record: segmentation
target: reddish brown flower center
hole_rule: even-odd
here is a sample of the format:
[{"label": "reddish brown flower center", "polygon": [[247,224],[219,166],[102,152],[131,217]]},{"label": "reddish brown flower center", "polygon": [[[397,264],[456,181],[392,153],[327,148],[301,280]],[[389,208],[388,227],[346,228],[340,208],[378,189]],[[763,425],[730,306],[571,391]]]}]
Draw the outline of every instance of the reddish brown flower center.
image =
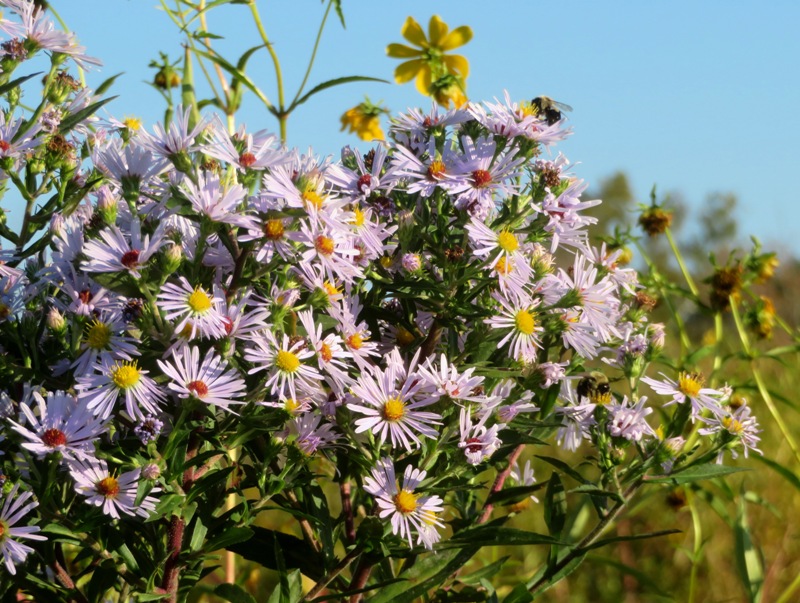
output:
[{"label": "reddish brown flower center", "polygon": [[112,498],[116,497],[120,490],[118,482],[115,478],[109,476],[95,483],[95,488],[97,492],[107,498]]},{"label": "reddish brown flower center", "polygon": [[492,176],[487,170],[479,169],[472,172],[472,177],[473,183],[476,188],[481,188],[486,186],[492,182]]},{"label": "reddish brown flower center", "polygon": [[137,266],[139,258],[140,252],[134,249],[124,253],[120,259],[121,264],[127,268],[133,268]]},{"label": "reddish brown flower center", "polygon": [[223,318],[223,322],[226,334],[226,335],[230,335],[233,329],[234,324],[232,320],[228,317],[224,317],[226,318]]},{"label": "reddish brown flower center", "polygon": [[319,352],[322,359],[326,362],[330,362],[333,358],[333,354],[330,346],[326,343],[322,342],[320,348]]},{"label": "reddish brown flower center", "polygon": [[1,140],[0,141],[0,151],[5,152],[9,150],[11,145],[7,141]]},{"label": "reddish brown flower center", "polygon": [[65,445],[67,441],[66,435],[60,430],[56,428],[51,428],[44,432],[41,438],[43,443],[50,448],[54,448]]},{"label": "reddish brown flower center", "polygon": [[245,152],[240,155],[239,160],[240,165],[245,168],[249,168],[254,165],[257,159],[251,152]]},{"label": "reddish brown flower center", "polygon": [[369,187],[371,183],[371,176],[368,174],[364,174],[359,178],[358,183],[358,189],[361,190],[364,186]]},{"label": "reddish brown flower center", "polygon": [[84,304],[88,304],[92,298],[94,296],[89,289],[83,289],[78,295],[79,300]]},{"label": "reddish brown flower center", "polygon": [[187,384],[187,389],[194,395],[199,398],[205,397],[208,393],[208,387],[203,381],[199,380],[195,380]]},{"label": "reddish brown flower center", "polygon": [[318,235],[315,240],[315,247],[320,254],[327,256],[329,256],[333,254],[335,246],[333,239],[326,237],[323,235]]},{"label": "reddish brown flower center", "polygon": [[470,438],[465,441],[466,444],[465,449],[470,453],[477,453],[481,451],[483,447],[478,438]]}]

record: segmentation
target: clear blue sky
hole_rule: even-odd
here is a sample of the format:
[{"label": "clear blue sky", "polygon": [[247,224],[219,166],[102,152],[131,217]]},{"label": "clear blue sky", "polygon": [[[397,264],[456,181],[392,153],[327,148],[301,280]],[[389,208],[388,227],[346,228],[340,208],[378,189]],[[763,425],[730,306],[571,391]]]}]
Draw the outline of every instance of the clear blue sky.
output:
[{"label": "clear blue sky", "polygon": [[[592,184],[620,169],[630,176],[639,200],[645,203],[654,182],[662,190],[680,190],[692,205],[700,204],[710,191],[729,191],[738,195],[740,230],[800,253],[800,200],[794,178],[800,162],[800,75],[800,2],[708,1],[549,2],[516,0],[512,2],[343,0],[348,29],[344,30],[335,18],[329,21],[310,83],[347,75],[366,75],[391,79],[397,61],[384,56],[386,43],[401,40],[399,30],[407,14],[426,25],[431,14],[438,14],[452,27],[469,23],[475,39],[462,49],[472,65],[467,91],[472,100],[500,98],[505,88],[519,101],[542,93],[572,105],[573,137],[559,147],[578,166],[577,173]],[[106,76],[125,71],[112,91],[120,96],[108,109],[116,116],[137,115],[150,125],[162,116],[163,102],[144,82],[154,75],[146,64],[162,50],[175,59],[181,54],[176,29],[154,0],[52,0],[89,52],[106,62],[102,72],[89,74],[89,83],[95,85]],[[289,145],[305,148],[311,145],[321,154],[336,153],[343,144],[360,144],[339,131],[339,115],[367,94],[396,111],[430,104],[409,85],[353,84],[326,92],[299,109],[289,122]],[[258,1],[266,26],[281,59],[290,97],[300,81],[324,7],[318,0]],[[232,5],[210,12],[210,30],[227,38],[213,43],[231,58],[260,42],[245,5]],[[274,76],[264,50],[252,57],[250,74],[271,99],[275,98]],[[250,98],[241,117],[250,129],[276,129],[276,122]]]}]

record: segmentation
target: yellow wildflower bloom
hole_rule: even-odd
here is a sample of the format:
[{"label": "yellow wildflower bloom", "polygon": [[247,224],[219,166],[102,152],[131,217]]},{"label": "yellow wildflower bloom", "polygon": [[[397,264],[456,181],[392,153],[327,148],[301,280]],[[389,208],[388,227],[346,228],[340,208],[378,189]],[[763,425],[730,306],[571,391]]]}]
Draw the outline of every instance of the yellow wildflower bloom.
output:
[{"label": "yellow wildflower bloom", "polygon": [[368,99],[366,101],[358,105],[347,110],[340,118],[341,126],[341,131],[347,129],[349,133],[354,133],[362,139],[367,141],[376,140],[385,140],[385,135],[380,124],[380,115],[386,112],[386,109],[372,104]]},{"label": "yellow wildflower bloom", "polygon": [[[428,96],[436,96],[433,84],[445,76],[453,76],[459,82],[463,98],[463,82],[469,74],[469,63],[465,57],[446,53],[469,42],[473,35],[470,26],[461,26],[451,31],[438,15],[433,15],[429,21],[427,38],[418,22],[411,17],[407,18],[401,31],[402,35],[412,46],[395,43],[387,45],[387,54],[394,58],[407,59],[395,69],[395,81],[400,84],[408,82],[416,78],[416,87],[421,94]],[[454,95],[444,95],[454,101]],[[442,89],[440,84],[437,89]]]}]

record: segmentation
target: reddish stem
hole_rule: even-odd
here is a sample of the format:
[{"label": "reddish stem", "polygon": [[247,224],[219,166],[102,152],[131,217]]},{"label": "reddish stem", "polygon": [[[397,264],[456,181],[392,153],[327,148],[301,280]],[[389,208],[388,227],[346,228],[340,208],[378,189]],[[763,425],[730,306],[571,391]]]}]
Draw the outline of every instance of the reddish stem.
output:
[{"label": "reddish stem", "polygon": [[[520,444],[511,454],[508,458],[508,464],[506,468],[498,474],[490,491],[490,496],[501,491],[506,480],[510,473],[512,468],[524,449],[524,444]],[[490,517],[493,510],[493,504],[487,502],[484,507],[483,511],[477,522],[479,525],[485,523]]]}]

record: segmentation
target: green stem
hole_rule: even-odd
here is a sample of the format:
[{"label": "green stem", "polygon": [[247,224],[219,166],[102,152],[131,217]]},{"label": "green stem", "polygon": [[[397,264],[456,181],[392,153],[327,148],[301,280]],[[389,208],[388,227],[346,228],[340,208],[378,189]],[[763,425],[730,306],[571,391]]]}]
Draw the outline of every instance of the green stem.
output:
[{"label": "green stem", "polygon": [[688,603],[694,603],[697,581],[697,573],[699,568],[698,559],[702,549],[702,526],[693,497],[689,502],[689,508],[692,516],[693,532],[693,540],[692,565],[690,573],[689,588]]},{"label": "green stem", "polygon": [[675,242],[670,229],[668,227],[665,231],[667,239],[680,268],[685,280],[691,291],[696,298],[699,298],[699,291],[691,275]]},{"label": "green stem", "polygon": [[278,57],[265,31],[255,0],[249,0],[249,6],[256,26],[263,42],[272,59],[275,70],[277,86],[278,100],[278,105],[276,115],[279,121],[281,142],[286,144],[286,123],[287,115],[285,112],[285,102],[282,73]]},{"label": "green stem", "polygon": [[757,366],[756,358],[752,350],[748,336],[740,316],[736,300],[732,296],[730,299],[731,310],[742,345],[744,351],[746,355],[750,360],[750,368],[760,394],[783,436],[789,445],[797,461],[800,462],[800,451],[792,435],[790,430],[785,423],[773,400],[760,371]]},{"label": "green stem", "polygon": [[791,596],[800,588],[800,574],[799,572],[786,590],[785,590],[777,600],[776,603],[788,603],[792,601],[797,599]]},{"label": "green stem", "polygon": [[715,332],[715,354],[713,362],[713,369],[710,382],[711,387],[715,386],[717,380],[717,376],[722,366],[722,353],[721,355],[723,338],[723,320],[721,312],[716,312],[714,316]]},{"label": "green stem", "polygon": [[305,74],[296,94],[290,106],[293,107],[301,95],[310,75],[315,59],[325,25],[334,1],[330,0],[328,4],[318,30],[311,56]]}]

